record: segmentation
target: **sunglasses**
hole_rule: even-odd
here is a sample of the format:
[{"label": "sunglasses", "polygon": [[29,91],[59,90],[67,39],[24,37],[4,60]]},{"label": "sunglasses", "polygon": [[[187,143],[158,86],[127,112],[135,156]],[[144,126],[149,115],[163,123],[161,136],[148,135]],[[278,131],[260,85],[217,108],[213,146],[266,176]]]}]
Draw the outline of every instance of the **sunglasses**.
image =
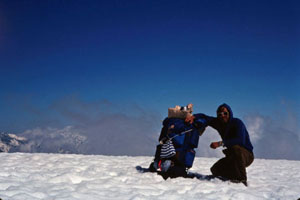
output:
[{"label": "sunglasses", "polygon": [[218,116],[223,116],[221,115],[227,116],[230,114],[227,112],[218,112]]}]

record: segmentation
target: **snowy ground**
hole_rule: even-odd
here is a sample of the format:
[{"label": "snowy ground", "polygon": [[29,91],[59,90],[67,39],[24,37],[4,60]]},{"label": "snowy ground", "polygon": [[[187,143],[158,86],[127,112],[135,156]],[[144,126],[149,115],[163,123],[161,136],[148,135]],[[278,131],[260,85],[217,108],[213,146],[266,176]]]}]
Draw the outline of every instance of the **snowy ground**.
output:
[{"label": "snowy ground", "polygon": [[[256,159],[248,169],[249,186],[221,181],[216,179],[211,180],[191,179],[180,178],[164,180],[159,176],[153,173],[139,173],[135,167],[139,165],[143,167],[147,167],[152,159],[151,157],[130,157],[122,156],[118,157],[112,156],[91,155],[49,154],[1,153],[0,156],[1,161],[0,166],[0,198],[4,200],[51,200],[55,199],[66,200],[74,200],[78,199],[83,200],[96,200],[103,199],[107,200],[118,199],[123,200],[130,199],[134,200],[143,199],[167,200],[165,199],[210,199],[214,200],[243,199],[284,199],[297,200],[300,196],[300,161],[274,160],[268,160]],[[196,158],[194,165],[191,171],[200,175],[210,175],[209,168],[218,158]]]}]

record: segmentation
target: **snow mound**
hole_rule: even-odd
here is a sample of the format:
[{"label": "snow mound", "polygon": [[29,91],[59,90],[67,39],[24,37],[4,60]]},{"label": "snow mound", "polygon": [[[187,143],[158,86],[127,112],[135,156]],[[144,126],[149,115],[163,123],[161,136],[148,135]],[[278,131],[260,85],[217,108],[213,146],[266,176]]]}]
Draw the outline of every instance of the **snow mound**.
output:
[{"label": "snow mound", "polygon": [[[299,187],[300,189],[300,161],[276,160],[270,160],[256,159],[252,165],[248,168],[248,174],[249,186],[246,187],[242,184],[236,184],[215,179],[209,180],[198,178],[191,179],[179,178],[166,180],[154,173],[141,173],[136,170],[136,166],[148,167],[153,157],[104,156],[100,155],[51,154],[1,153],[0,156],[1,161],[0,166],[0,198],[4,200],[50,200],[54,199],[69,200],[83,199],[96,200],[103,199],[107,200],[128,199],[134,200],[143,199],[154,199],[158,200],[175,199],[211,199],[215,200],[240,199],[298,199],[300,196]],[[210,174],[209,169],[218,158],[209,158],[197,157],[191,172],[196,173],[200,176]]]}]

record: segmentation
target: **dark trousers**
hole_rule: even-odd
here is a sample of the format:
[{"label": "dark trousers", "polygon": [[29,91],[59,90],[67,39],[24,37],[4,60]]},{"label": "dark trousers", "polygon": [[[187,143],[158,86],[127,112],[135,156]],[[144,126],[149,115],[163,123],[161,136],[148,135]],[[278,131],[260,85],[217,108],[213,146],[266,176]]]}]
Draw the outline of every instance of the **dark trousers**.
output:
[{"label": "dark trousers", "polygon": [[222,151],[224,152],[225,156],[225,157],[216,162],[211,168],[211,171],[214,176],[219,176],[232,180],[246,181],[247,180],[246,167],[250,166],[254,159],[254,157],[253,153],[242,147],[238,145],[236,145]]}]

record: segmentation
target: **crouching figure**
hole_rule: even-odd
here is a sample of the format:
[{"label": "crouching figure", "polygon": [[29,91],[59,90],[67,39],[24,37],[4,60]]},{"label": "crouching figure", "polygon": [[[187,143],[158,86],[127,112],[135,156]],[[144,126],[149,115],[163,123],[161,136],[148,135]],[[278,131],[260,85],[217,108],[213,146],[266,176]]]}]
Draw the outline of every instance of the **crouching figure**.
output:
[{"label": "crouching figure", "polygon": [[212,142],[210,146],[211,148],[215,149],[222,146],[226,147],[223,151],[225,157],[216,162],[211,168],[212,175],[216,177],[238,183],[242,183],[247,186],[247,177],[246,168],[251,165],[254,160],[253,147],[246,127],[243,122],[239,119],[233,117],[233,113],[229,105],[223,104],[218,107],[217,112],[217,117],[212,117],[201,113],[193,115],[187,116],[186,121],[192,123],[199,118],[205,120],[208,126],[210,126],[218,131],[223,141]]}]

